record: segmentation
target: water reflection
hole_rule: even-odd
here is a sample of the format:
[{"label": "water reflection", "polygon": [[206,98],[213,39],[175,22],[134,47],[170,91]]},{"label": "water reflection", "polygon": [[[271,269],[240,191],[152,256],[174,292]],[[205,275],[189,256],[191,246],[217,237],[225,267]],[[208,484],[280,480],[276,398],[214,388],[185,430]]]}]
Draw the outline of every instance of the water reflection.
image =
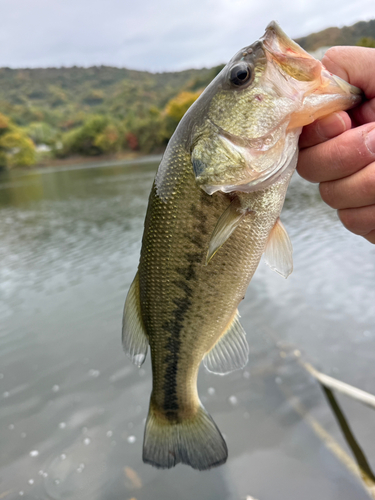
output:
[{"label": "water reflection", "polygon": [[[227,465],[201,474],[181,465],[170,471],[159,471],[141,463],[141,446],[151,384],[149,359],[140,371],[123,355],[120,339],[121,318],[124,299],[138,263],[145,210],[157,163],[155,162],[42,172],[9,172],[0,176],[0,442],[0,498],[24,498],[85,499],[201,499],[229,500],[250,497],[260,500],[368,499],[363,485],[311,429],[307,414],[344,449],[346,445],[318,384],[298,365],[292,352],[297,348],[321,370],[372,392],[375,329],[374,248],[341,228],[330,210],[320,203],[316,188],[294,178],[282,218],[293,241],[295,272],[286,282],[261,264],[240,308],[251,350],[251,359],[246,369],[221,378],[201,370],[198,389],[207,408],[225,434],[230,453]],[[370,469],[375,466],[374,419],[370,410],[350,401],[344,408],[360,442],[366,444],[366,455]],[[296,410],[296,401],[306,410],[303,415]]]}]

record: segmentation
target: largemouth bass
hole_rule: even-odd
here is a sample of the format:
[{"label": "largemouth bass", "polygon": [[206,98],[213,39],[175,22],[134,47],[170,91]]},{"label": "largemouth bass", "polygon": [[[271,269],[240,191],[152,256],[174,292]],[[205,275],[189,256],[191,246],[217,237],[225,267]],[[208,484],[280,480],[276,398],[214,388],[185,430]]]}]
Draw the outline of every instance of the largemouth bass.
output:
[{"label": "largemouth bass", "polygon": [[223,374],[243,367],[248,359],[248,346],[237,310],[263,253],[268,264],[285,278],[292,272],[292,244],[279,218],[289,181],[296,167],[299,135],[303,126],[331,112],[350,108],[360,101],[360,91],[332,74],[282,32],[276,23],[272,22],[261,39],[237,53],[185,114],[170,141],[160,164],[150,196],[145,223],[139,267],[126,299],[123,323],[123,344],[126,352],[139,367],[144,361],[148,346],[151,350],[153,385],[144,438],[143,461],[159,468],[170,468],[181,462],[201,471],[222,464],[227,460],[227,446],[219,430],[200,402],[197,391],[198,370],[201,362],[212,372]]}]

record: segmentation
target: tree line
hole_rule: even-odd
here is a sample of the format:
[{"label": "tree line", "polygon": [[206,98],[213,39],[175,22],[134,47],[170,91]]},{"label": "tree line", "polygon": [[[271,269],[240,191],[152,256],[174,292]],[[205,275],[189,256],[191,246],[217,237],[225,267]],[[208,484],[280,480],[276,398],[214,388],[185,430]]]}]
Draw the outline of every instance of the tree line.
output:
[{"label": "tree line", "polygon": [[66,158],[73,155],[94,156],[124,152],[137,152],[145,154],[163,151],[179,121],[188,108],[197,98],[205,87],[223,67],[222,65],[211,69],[191,70],[175,73],[154,74],[117,68],[52,68],[29,70],[0,69],[0,168],[29,165],[52,158]]},{"label": "tree line", "polygon": [[[210,69],[190,70],[180,72],[155,74],[112,67],[21,69],[0,68],[0,169],[31,165],[54,158],[66,158],[73,155],[92,156],[115,154],[122,152],[137,152],[145,154],[163,151],[181,118],[207,85],[223,69],[221,65]],[[363,36],[356,44],[367,47],[375,47],[375,38]]]}]

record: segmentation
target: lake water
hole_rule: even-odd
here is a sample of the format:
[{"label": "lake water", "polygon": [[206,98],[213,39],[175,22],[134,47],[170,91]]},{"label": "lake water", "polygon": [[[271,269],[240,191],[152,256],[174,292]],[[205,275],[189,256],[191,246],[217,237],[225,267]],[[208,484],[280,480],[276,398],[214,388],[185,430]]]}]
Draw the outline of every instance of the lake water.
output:
[{"label": "lake water", "polygon": [[368,499],[375,484],[371,471],[375,469],[375,411],[339,394],[336,398],[367,461],[368,471],[359,476],[355,457],[319,384],[306,372],[299,361],[308,361],[325,373],[374,394],[375,385],[375,247],[343,229],[335,213],[320,201],[317,188],[294,176],[282,216],[294,246],[294,272],[286,281],[261,263],[240,307],[241,321],[246,330],[251,350],[250,361],[245,369],[220,378],[201,369],[198,390],[205,405],[224,434],[230,451],[227,465],[202,473],[182,465],[164,472],[141,463],[142,438],[151,387],[150,359],[138,370],[123,353],[120,339],[122,310],[125,297],[137,267],[146,206],[157,163],[155,157],[138,162],[56,170],[4,172],[0,176],[0,499],[148,500],[354,500]]}]

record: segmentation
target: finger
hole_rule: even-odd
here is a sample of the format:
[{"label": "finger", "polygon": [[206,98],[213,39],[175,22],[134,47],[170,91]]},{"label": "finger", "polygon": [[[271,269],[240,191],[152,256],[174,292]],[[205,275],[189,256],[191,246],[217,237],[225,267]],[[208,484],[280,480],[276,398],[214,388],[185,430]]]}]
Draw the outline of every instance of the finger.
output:
[{"label": "finger", "polygon": [[375,244],[375,230],[372,231],[363,237],[366,239],[370,242],[370,243]]},{"label": "finger", "polygon": [[338,210],[338,214],[340,219],[343,224],[347,229],[355,234],[363,236],[371,242],[375,244],[375,205],[370,205],[372,206],[368,206],[357,208],[344,209]]},{"label": "finger", "polygon": [[375,123],[373,123],[349,130],[334,138],[320,144],[301,150],[299,154],[297,169],[301,176],[311,182],[325,182],[340,179],[356,172],[375,160]]},{"label": "finger", "polygon": [[322,60],[323,65],[331,72],[363,90],[368,100],[375,97],[375,80],[373,77],[375,65],[375,52],[372,48],[356,47],[342,46],[340,47],[333,47],[327,50]]},{"label": "finger", "polygon": [[354,120],[358,125],[375,121],[375,80],[373,77],[375,69],[375,50],[371,48],[355,47],[333,47],[328,49],[323,58],[322,62],[328,70],[363,90],[368,101],[351,111]]},{"label": "finger", "polygon": [[319,187],[322,199],[330,206],[337,209],[362,207],[375,204],[375,161],[354,174],[338,180],[325,182],[321,183]]},{"label": "finger", "polygon": [[[360,106],[351,110],[350,113],[353,119],[356,124],[360,125],[371,122],[375,122],[375,97],[373,99],[364,103]],[[374,68],[374,74],[375,72],[375,66]]]},{"label": "finger", "polygon": [[344,112],[338,112],[332,114],[304,127],[299,142],[300,149],[315,145],[337,136],[338,135],[351,128],[351,120],[348,114]]}]

